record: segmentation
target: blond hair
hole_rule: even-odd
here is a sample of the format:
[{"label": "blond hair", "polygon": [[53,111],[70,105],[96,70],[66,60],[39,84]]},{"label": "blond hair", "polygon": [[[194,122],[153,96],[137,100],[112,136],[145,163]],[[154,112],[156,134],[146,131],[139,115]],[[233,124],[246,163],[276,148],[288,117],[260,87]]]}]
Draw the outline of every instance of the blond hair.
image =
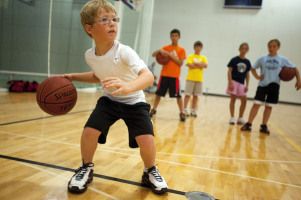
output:
[{"label": "blond hair", "polygon": [[85,29],[85,25],[90,24],[88,25],[92,25],[95,21],[95,19],[101,11],[102,9],[108,12],[114,12],[115,14],[117,13],[116,10],[112,4],[106,0],[90,0],[85,4],[81,10],[80,15],[81,19],[81,23],[83,27],[87,34],[91,37],[91,36]]}]

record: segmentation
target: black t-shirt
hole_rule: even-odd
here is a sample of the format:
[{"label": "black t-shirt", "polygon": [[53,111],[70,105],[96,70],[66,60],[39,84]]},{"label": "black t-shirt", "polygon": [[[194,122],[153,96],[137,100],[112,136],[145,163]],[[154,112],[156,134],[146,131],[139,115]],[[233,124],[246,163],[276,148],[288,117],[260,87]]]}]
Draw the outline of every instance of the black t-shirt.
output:
[{"label": "black t-shirt", "polygon": [[232,68],[232,78],[233,80],[238,82],[242,84],[244,84],[247,73],[249,72],[251,68],[251,64],[249,60],[245,58],[246,59],[243,59],[238,56],[232,58],[228,64],[229,65],[227,66]]}]

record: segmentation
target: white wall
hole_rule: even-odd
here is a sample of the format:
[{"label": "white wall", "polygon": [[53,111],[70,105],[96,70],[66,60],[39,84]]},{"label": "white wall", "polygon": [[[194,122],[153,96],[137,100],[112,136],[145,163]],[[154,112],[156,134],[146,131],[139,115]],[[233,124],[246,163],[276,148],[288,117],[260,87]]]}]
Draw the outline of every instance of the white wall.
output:
[{"label": "white wall", "polygon": [[[226,66],[230,58],[234,56],[238,53],[237,49],[239,44],[246,41],[250,44],[250,51],[248,55],[249,59],[254,63],[258,57],[267,54],[266,44],[269,39],[278,38],[282,43],[280,54],[287,56],[295,63],[299,66],[301,72],[301,0],[263,0],[263,8],[258,10],[244,9],[223,9],[224,0],[155,0],[151,46],[151,50],[157,49],[169,42],[169,33],[172,28],[179,28],[182,33],[181,44],[186,50],[188,54],[192,53],[192,46],[195,40],[201,40],[204,44],[204,49],[203,54],[207,56],[209,60],[209,68],[205,73],[205,78],[204,89],[207,88],[209,93],[225,94],[225,90],[227,82],[226,75]],[[281,89],[280,100],[285,101],[296,102],[301,103],[301,92],[297,92],[294,88],[295,81],[287,83],[282,82]],[[248,96],[253,98],[257,85],[257,81],[252,77]],[[186,67],[182,67],[181,83],[183,88],[187,71]],[[161,67],[156,68],[156,74],[159,75]]]}]

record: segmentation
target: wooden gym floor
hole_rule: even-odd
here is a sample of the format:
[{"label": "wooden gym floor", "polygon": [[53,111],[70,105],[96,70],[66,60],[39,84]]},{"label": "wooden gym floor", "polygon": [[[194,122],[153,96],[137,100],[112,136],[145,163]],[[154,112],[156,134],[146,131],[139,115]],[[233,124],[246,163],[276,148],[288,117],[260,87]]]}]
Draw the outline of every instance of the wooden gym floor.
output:
[{"label": "wooden gym floor", "polygon": [[[75,195],[67,193],[67,183],[72,174],[69,170],[77,168],[80,163],[79,140],[83,126],[95,104],[99,95],[94,93],[79,93],[79,97],[76,107],[67,115],[55,117],[50,117],[42,112],[35,104],[35,94],[16,94],[0,93],[0,200],[7,200],[60,200],[71,199],[80,200],[123,199],[121,200],[157,199],[182,200],[186,199],[181,192],[192,191],[201,191],[209,193],[222,200],[233,199],[269,200],[274,199],[294,200],[301,199],[301,106],[279,105],[273,110],[272,117],[270,121],[271,136],[259,135],[258,128],[261,120],[262,110],[257,117],[251,134],[241,133],[238,126],[228,126],[228,99],[215,97],[202,97],[198,119],[189,119],[184,123],[179,122],[177,109],[175,100],[166,98],[160,104],[157,115],[153,120],[156,136],[157,152],[157,163],[170,188],[174,190],[163,196],[156,196],[147,189],[134,185],[140,181],[143,166],[137,149],[128,149],[127,130],[123,122],[119,121],[111,128],[107,144],[99,146],[95,156],[95,173],[100,176],[95,177],[87,192],[81,195]],[[246,117],[252,103],[248,102]],[[147,98],[152,101],[153,95]]]}]

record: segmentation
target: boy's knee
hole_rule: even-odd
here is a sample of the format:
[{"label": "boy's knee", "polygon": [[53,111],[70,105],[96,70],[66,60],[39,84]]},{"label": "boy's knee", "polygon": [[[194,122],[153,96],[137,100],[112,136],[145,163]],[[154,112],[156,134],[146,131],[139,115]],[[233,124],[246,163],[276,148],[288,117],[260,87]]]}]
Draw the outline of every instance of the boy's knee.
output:
[{"label": "boy's knee", "polygon": [[258,108],[264,104],[264,103],[259,101],[255,101],[253,105],[254,108]]},{"label": "boy's knee", "polygon": [[153,135],[138,135],[140,136],[136,136],[136,138],[135,138],[139,146],[151,143],[155,140],[154,139]]},{"label": "boy's knee", "polygon": [[247,97],[246,96],[242,96],[239,98],[243,101],[246,101],[247,99]]},{"label": "boy's knee", "polygon": [[271,110],[273,106],[274,105],[268,104],[266,104],[265,107],[265,109]]},{"label": "boy's knee", "polygon": [[97,139],[100,135],[102,133],[98,130],[93,128],[87,127],[85,127],[83,132],[83,136],[86,138],[93,138],[97,137]]}]

